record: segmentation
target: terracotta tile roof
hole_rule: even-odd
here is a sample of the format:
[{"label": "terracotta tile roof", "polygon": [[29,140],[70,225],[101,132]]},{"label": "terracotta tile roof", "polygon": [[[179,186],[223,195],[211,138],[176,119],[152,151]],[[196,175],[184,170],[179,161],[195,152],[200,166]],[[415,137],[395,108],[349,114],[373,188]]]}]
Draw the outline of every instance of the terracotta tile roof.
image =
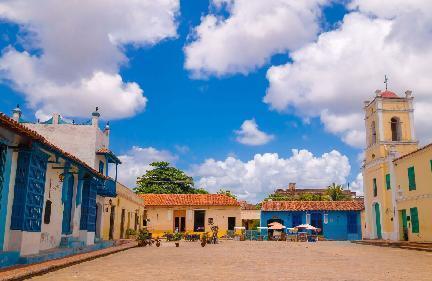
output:
[{"label": "terracotta tile roof", "polygon": [[269,201],[263,202],[261,210],[264,211],[311,211],[315,210],[332,211],[359,211],[364,209],[364,202],[360,201],[352,200],[354,201]]},{"label": "terracotta tile roof", "polygon": [[220,194],[140,194],[144,199],[145,206],[240,206],[238,201],[226,195]]},{"label": "terracotta tile roof", "polygon": [[110,150],[107,148],[103,147],[99,149],[96,152],[96,154],[109,155],[113,160],[119,164],[121,164],[121,162],[119,158]]},{"label": "terracotta tile roof", "polygon": [[429,144],[424,146],[411,152],[401,156],[393,160],[393,162],[395,162],[412,155],[424,150],[428,148],[432,147],[432,143]]},{"label": "terracotta tile roof", "polygon": [[248,203],[247,201],[241,201],[239,202],[242,210],[257,210],[257,209],[256,205]]},{"label": "terracotta tile roof", "polygon": [[388,90],[385,91],[380,93],[381,97],[386,98],[399,98],[399,96],[393,92]]},{"label": "terracotta tile roof", "polygon": [[100,154],[108,153],[112,153],[111,150],[108,149],[104,147],[100,148],[98,151],[97,149],[97,153],[102,153]]},{"label": "terracotta tile roof", "polygon": [[62,155],[67,158],[71,161],[89,170],[92,174],[96,175],[101,178],[107,179],[108,178],[91,167],[87,164],[71,154],[65,151],[51,143],[48,140],[38,133],[19,123],[9,117],[3,113],[0,112],[0,125],[9,129],[22,136],[29,138],[33,141],[39,142],[39,143],[57,153]]}]

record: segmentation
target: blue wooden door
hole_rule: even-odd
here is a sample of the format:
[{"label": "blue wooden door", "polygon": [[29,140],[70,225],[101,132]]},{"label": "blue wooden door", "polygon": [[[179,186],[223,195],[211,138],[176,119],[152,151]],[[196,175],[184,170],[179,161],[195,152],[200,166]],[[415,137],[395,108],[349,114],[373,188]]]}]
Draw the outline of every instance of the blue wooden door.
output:
[{"label": "blue wooden door", "polygon": [[74,182],[74,178],[72,174],[70,174],[65,181],[66,181],[62,187],[66,188],[65,193],[65,197],[63,213],[62,229],[62,233],[65,234],[70,234],[71,232],[71,220],[72,202],[73,192]]}]

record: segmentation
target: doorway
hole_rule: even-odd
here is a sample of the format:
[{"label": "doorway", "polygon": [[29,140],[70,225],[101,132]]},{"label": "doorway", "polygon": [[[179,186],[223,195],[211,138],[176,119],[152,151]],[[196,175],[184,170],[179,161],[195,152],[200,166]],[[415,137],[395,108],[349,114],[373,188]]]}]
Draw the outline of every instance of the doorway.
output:
[{"label": "doorway", "polygon": [[399,213],[400,220],[402,221],[402,226],[401,224],[402,230],[401,228],[400,235],[401,235],[400,239],[404,241],[408,241],[408,226],[406,210],[404,209],[402,210],[400,210]]},{"label": "doorway", "polygon": [[374,205],[375,217],[375,225],[376,235],[377,239],[382,239],[381,225],[380,218],[380,208],[379,203],[375,203]]},{"label": "doorway", "polygon": [[233,231],[236,225],[236,217],[228,217],[228,230],[229,230]]},{"label": "doorway", "polygon": [[204,232],[205,230],[205,210],[195,210],[194,213],[194,231],[197,232]]},{"label": "doorway", "polygon": [[111,206],[110,220],[109,235],[109,240],[113,240],[114,234],[114,230],[115,214],[115,206]]},{"label": "doorway", "polygon": [[124,237],[124,232],[125,216],[125,209],[122,209],[121,216],[120,232],[120,238],[123,239]]},{"label": "doorway", "polygon": [[178,232],[185,232],[186,230],[186,210],[174,210],[174,223],[173,230],[175,233],[176,229]]},{"label": "doorway", "polygon": [[321,230],[320,234],[322,235],[324,234],[323,229],[323,214],[321,213],[312,213],[311,216],[311,225],[317,228],[321,229]]}]

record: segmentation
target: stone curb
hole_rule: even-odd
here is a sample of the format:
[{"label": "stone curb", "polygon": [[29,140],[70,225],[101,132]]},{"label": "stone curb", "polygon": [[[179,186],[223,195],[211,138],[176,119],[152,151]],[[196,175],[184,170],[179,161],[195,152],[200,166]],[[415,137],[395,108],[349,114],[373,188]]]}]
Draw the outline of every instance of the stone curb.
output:
[{"label": "stone curb", "polygon": [[115,246],[108,248],[87,253],[80,254],[67,257],[61,259],[57,259],[48,261],[41,263],[24,266],[17,267],[6,270],[0,272],[0,281],[13,281],[24,280],[31,277],[45,274],[51,272],[73,265],[92,260],[101,257],[124,251],[138,246],[136,242],[132,242],[119,246]]}]

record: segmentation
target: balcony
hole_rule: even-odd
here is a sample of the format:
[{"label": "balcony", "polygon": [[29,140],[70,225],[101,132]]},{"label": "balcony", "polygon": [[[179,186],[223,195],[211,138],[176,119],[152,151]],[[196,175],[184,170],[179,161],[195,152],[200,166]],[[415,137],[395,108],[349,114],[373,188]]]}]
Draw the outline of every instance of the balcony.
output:
[{"label": "balcony", "polygon": [[116,197],[116,182],[112,179],[108,179],[104,180],[100,180],[97,189],[97,195],[105,197]]}]

